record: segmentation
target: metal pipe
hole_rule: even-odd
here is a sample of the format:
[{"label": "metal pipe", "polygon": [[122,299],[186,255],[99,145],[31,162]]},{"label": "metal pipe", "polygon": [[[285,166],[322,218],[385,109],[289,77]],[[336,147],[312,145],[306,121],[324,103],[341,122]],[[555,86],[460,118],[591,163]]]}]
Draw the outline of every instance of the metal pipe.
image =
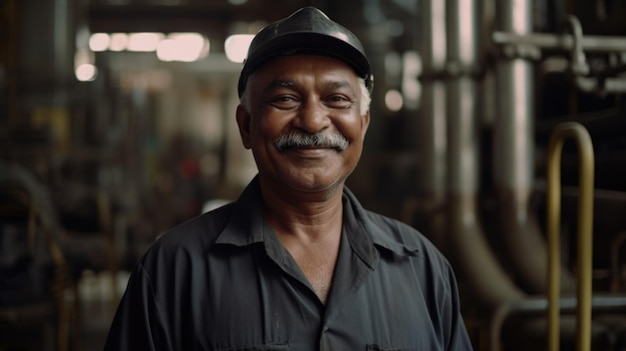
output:
[{"label": "metal pipe", "polygon": [[503,270],[490,249],[481,225],[476,215],[475,205],[477,201],[475,195],[450,195],[448,199],[448,224],[450,249],[452,253],[451,260],[456,267],[455,269],[463,279],[469,290],[480,304],[486,307],[488,311],[494,310],[503,305],[507,305],[524,299],[525,295],[513,283]]},{"label": "metal pipe", "polygon": [[[494,44],[499,45],[517,44],[530,45],[542,49],[568,52],[572,50],[575,44],[575,39],[573,35],[569,34],[531,33],[523,33],[500,30],[492,33],[492,39]],[[622,52],[626,51],[626,37],[620,37],[596,36],[588,35],[581,38],[581,46],[584,51],[589,52]]]},{"label": "metal pipe", "polygon": [[[494,183],[504,244],[513,273],[521,286],[529,293],[546,293],[547,262],[546,244],[537,224],[536,214],[532,211],[531,198],[533,190],[534,168],[534,119],[533,63],[524,58],[502,58],[496,63],[497,105],[497,115],[494,125]],[[522,34],[532,32],[532,0],[509,0],[496,2],[496,8],[499,30]],[[573,291],[573,278],[563,273],[563,291]]]},{"label": "metal pipe", "polygon": [[[595,42],[583,36],[582,25],[577,17],[569,15],[566,20],[566,30],[572,33],[553,37],[562,39],[567,38],[567,45],[561,45],[560,49],[569,52],[570,62],[566,67],[573,76],[573,83],[580,90],[584,92],[601,94],[626,92],[626,79],[619,77],[611,77],[618,75],[626,69],[626,65],[620,65],[593,73],[594,77],[589,77],[590,69],[585,57],[585,51],[602,51],[619,53],[626,51],[626,37],[618,38],[594,37]],[[506,48],[511,47],[530,47],[536,49],[540,48],[546,50],[556,51],[556,47],[545,46],[548,36],[541,37],[533,36],[514,36],[494,35],[494,42],[502,45]],[[600,42],[605,46],[594,45],[596,40]],[[549,42],[554,45],[558,43]]]},{"label": "metal pipe", "polygon": [[574,78],[574,82],[577,88],[583,92],[592,93],[604,94],[609,93],[614,93],[618,94],[626,92],[626,79],[622,78],[593,78],[587,77],[577,76]]},{"label": "metal pipe", "polygon": [[417,188],[421,210],[428,220],[427,234],[439,248],[445,251],[445,243],[444,232],[445,214],[443,210],[445,205],[446,183],[446,160],[447,148],[446,125],[446,89],[442,73],[445,69],[446,55],[445,1],[421,1],[421,13],[423,13],[421,50],[423,67],[422,81],[421,114],[418,119],[418,152],[421,162],[420,176],[417,181]]},{"label": "metal pipe", "polygon": [[[544,297],[529,297],[525,299],[511,304],[506,304],[499,306],[494,313],[490,321],[489,330],[490,339],[489,344],[489,351],[497,351],[501,349],[501,343],[500,341],[502,329],[506,320],[515,315],[534,316],[539,316],[545,313],[549,305],[548,300]],[[626,296],[622,295],[605,295],[601,296],[593,296],[591,302],[594,309],[594,313],[615,313],[621,311],[626,313]],[[559,299],[560,312],[567,313],[571,313],[576,311],[578,299],[574,297],[563,297]]]},{"label": "metal pipe", "polygon": [[488,306],[494,308],[503,303],[509,303],[522,299],[524,295],[513,283],[503,270],[487,244],[476,210],[479,182],[479,119],[477,118],[478,84],[473,73],[477,71],[478,61],[478,2],[474,0],[448,0],[446,21],[448,38],[448,72],[456,73],[449,76],[447,83],[448,149],[448,215],[450,242],[453,247],[453,258],[458,260],[458,270],[464,275],[474,293]]},{"label": "metal pipe", "polygon": [[576,141],[579,151],[579,182],[577,260],[578,281],[577,290],[577,351],[589,351],[591,342],[591,308],[592,286],[592,243],[594,168],[594,159],[592,142],[588,132],[581,124],[573,122],[559,124],[550,138],[548,151],[547,180],[548,178],[547,209],[549,256],[548,323],[548,350],[553,351],[559,350],[559,305],[560,241],[560,201],[561,197],[560,178],[560,162],[564,138],[572,138]]},{"label": "metal pipe", "polygon": [[613,78],[605,76],[612,70],[607,70],[603,72],[596,77],[588,77],[590,69],[585,56],[582,45],[583,34],[582,29],[582,25],[576,16],[571,15],[567,17],[567,27],[572,33],[574,40],[573,47],[570,54],[570,70],[574,77],[574,83],[577,88],[584,92],[593,92],[601,94],[626,92],[626,79],[618,78]]}]

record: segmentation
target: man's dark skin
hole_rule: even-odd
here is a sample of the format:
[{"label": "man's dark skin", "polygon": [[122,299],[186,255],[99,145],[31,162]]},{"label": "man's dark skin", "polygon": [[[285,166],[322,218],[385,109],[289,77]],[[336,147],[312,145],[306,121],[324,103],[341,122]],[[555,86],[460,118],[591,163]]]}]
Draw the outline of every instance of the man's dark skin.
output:
[{"label": "man's dark skin", "polygon": [[[329,292],[340,243],[342,224],[342,193],[345,181],[355,167],[361,155],[364,139],[369,122],[369,110],[361,111],[361,89],[359,85],[359,78],[350,66],[343,62],[333,58],[315,55],[291,55],[274,58],[252,74],[247,83],[245,104],[237,107],[237,120],[244,146],[253,152],[259,171],[261,189],[265,205],[264,216],[283,244],[294,258],[321,300],[325,302]],[[279,135],[292,132],[325,133],[338,132],[349,141],[346,150],[330,148],[301,148],[278,151],[273,143]]]}]

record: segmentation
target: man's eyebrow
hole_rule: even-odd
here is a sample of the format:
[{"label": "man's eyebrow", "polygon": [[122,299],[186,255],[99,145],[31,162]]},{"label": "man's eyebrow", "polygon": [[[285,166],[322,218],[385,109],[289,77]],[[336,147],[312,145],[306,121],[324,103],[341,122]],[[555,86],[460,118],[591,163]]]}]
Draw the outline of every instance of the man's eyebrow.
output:
[{"label": "man's eyebrow", "polygon": [[[266,92],[270,91],[276,88],[295,88],[299,85],[295,81],[291,80],[279,79],[274,79],[267,84],[264,90]],[[325,83],[325,89],[343,89],[347,88],[352,91],[356,91],[353,86],[348,80],[330,80]]]},{"label": "man's eyebrow", "polygon": [[352,84],[350,84],[350,82],[346,80],[332,80],[334,81],[329,81],[326,85],[327,88],[332,88],[337,89],[344,88],[348,88],[352,89]]},{"label": "man's eyebrow", "polygon": [[295,82],[288,80],[275,79],[270,82],[267,85],[265,91],[270,90],[272,89],[281,87],[292,88],[296,86]]}]

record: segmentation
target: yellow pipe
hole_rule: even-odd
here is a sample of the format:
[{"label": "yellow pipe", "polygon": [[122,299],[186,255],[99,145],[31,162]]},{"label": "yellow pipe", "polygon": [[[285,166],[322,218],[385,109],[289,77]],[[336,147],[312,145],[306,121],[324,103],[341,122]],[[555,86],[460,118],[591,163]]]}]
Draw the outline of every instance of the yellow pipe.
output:
[{"label": "yellow pipe", "polygon": [[589,351],[591,343],[591,308],[592,286],[592,232],[593,210],[594,164],[593,145],[588,132],[585,127],[578,123],[572,122],[559,124],[551,136],[548,149],[547,188],[547,201],[548,269],[548,351],[559,351],[559,331],[560,263],[560,240],[559,235],[561,190],[560,185],[560,162],[563,143],[565,138],[571,137],[575,139],[579,152],[579,199],[578,203],[577,264],[578,277],[577,294],[577,351]]}]

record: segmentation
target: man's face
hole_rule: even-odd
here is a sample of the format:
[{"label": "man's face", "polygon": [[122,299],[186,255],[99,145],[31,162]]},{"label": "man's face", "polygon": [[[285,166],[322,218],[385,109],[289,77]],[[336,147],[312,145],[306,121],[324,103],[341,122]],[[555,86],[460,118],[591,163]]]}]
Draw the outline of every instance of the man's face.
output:
[{"label": "man's face", "polygon": [[[277,191],[294,190],[304,192],[314,192],[330,190],[342,184],[355,167],[361,155],[364,138],[369,121],[369,112],[360,113],[361,92],[358,78],[351,67],[342,61],[325,56],[311,55],[293,55],[274,58],[251,75],[246,88],[248,96],[246,106],[238,106],[237,119],[244,147],[252,149],[262,182]],[[335,135],[324,144],[308,143],[301,137],[318,133],[323,141],[325,136]],[[276,146],[278,138],[292,134],[295,140],[304,142],[304,146],[298,146],[288,141],[283,144],[284,150]]]}]

